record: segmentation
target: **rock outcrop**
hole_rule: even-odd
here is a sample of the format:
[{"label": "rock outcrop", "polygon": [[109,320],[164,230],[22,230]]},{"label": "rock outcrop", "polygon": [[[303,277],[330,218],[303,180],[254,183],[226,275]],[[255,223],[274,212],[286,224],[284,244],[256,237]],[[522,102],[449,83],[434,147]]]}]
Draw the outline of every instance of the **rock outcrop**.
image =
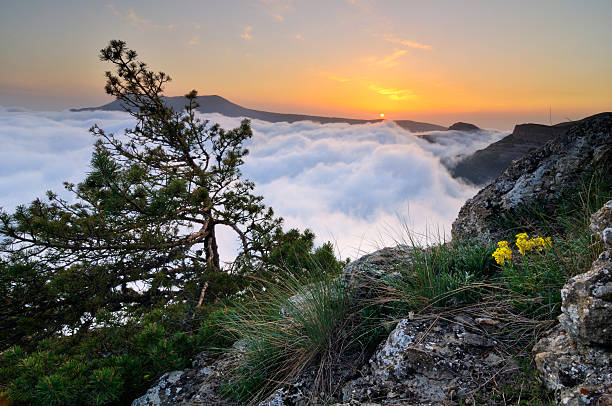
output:
[{"label": "rock outcrop", "polygon": [[595,172],[610,179],[612,162],[612,113],[603,113],[582,120],[572,127],[564,134],[550,141],[541,148],[512,163],[501,176],[484,188],[474,197],[468,200],[461,209],[457,218],[452,227],[453,239],[475,238],[482,241],[487,241],[503,237],[504,228],[499,221],[504,216],[523,206],[528,206],[537,203],[552,209],[561,199],[578,190],[581,181],[588,182]]},{"label": "rock outcrop", "polygon": [[503,347],[480,326],[476,320],[465,313],[449,318],[436,318],[416,320],[405,319],[401,320],[385,342],[381,345],[362,372],[363,376],[349,382],[343,388],[342,405],[431,405],[454,404],[463,401],[475,403],[475,393],[486,388],[494,377],[498,384],[508,380],[516,370],[516,366],[502,351]]},{"label": "rock outcrop", "polygon": [[[584,405],[589,404],[612,405],[612,243],[605,240],[606,249],[593,264],[589,271],[570,279],[562,289],[562,313],[559,317],[560,325],[539,342],[534,348],[536,364],[548,388],[553,391],[560,404],[567,405]],[[601,230],[612,228],[612,218],[611,213],[612,201],[608,201],[604,207],[592,216],[591,229],[602,239]]]},{"label": "rock outcrop", "polygon": [[243,347],[236,343],[232,350],[216,356],[207,352],[202,352],[195,357],[192,368],[166,373],[159,378],[155,385],[148,390],[146,394],[132,402],[132,406],[174,406],[178,405],[187,406],[236,406],[240,404],[221,395],[220,388],[232,369],[243,355]]}]

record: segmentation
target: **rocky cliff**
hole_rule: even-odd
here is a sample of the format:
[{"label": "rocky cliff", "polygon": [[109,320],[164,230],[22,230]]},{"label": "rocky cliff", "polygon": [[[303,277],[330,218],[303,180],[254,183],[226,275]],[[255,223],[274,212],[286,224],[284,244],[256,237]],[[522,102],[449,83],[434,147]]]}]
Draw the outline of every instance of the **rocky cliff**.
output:
[{"label": "rocky cliff", "polygon": [[521,158],[530,152],[541,147],[547,142],[565,133],[572,123],[563,123],[551,126],[536,124],[524,124],[516,125],[512,133],[500,140],[459,160],[455,165],[449,168],[452,175],[463,179],[475,185],[485,185],[497,177],[515,160]]},{"label": "rocky cliff", "polygon": [[602,113],[582,120],[571,127],[562,134],[550,140],[542,147],[513,162],[501,175],[481,190],[462,207],[457,218],[452,227],[453,238],[467,239],[474,238],[484,241],[503,238],[506,232],[500,219],[506,218],[521,208],[538,205],[544,210],[550,209],[577,190],[582,182],[588,182],[595,173],[608,178],[611,172],[612,158],[612,113]]}]

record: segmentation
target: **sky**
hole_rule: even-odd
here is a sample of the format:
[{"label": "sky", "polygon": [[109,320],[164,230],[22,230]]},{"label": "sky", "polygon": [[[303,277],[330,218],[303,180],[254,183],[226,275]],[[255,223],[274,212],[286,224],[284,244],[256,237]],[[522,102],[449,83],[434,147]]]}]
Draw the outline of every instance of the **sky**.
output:
[{"label": "sky", "polygon": [[18,106],[36,110],[54,110],[101,105],[112,100],[103,92],[105,64],[98,59],[98,52],[112,39],[122,39],[154,69],[166,72],[174,79],[167,87],[167,95],[182,95],[195,88],[202,95],[217,94],[245,107],[278,112],[375,119],[383,112],[388,119],[409,119],[449,125],[456,121],[469,121],[486,128],[510,129],[518,122],[558,122],[612,110],[612,46],[612,2],[608,0],[475,1],[345,0],[160,1],[0,0],[0,106]]}]

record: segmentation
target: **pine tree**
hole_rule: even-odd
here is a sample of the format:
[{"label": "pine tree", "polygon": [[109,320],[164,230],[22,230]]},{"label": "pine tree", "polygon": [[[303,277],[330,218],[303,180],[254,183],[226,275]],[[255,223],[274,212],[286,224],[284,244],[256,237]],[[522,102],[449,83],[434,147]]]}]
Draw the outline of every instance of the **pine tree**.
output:
[{"label": "pine tree", "polygon": [[243,178],[240,169],[248,152],[243,143],[253,136],[249,122],[245,119],[238,128],[226,130],[196,118],[197,94],[195,90],[186,95],[186,105],[183,111],[175,111],[164,103],[163,89],[171,77],[151,71],[123,41],[114,40],[100,52],[101,60],[111,63],[116,70],[107,72],[106,92],[117,98],[136,121],[135,126],[121,134],[112,134],[95,125],[90,130],[97,138],[89,172],[80,184],[64,184],[74,199],[66,200],[49,191],[46,201],[39,199],[26,206],[19,206],[13,214],[0,213],[1,248],[5,259],[0,265],[2,275],[8,278],[3,306],[6,310],[6,321],[18,322],[20,312],[35,313],[41,306],[48,310],[36,314],[47,319],[20,330],[51,334],[65,328],[85,331],[93,324],[97,313],[183,300],[198,306],[202,304],[207,286],[207,274],[221,271],[216,234],[217,226],[224,226],[234,231],[241,245],[240,256],[242,266],[256,263],[268,249],[261,244],[261,237],[277,231],[282,223],[254,192],[254,184]]}]

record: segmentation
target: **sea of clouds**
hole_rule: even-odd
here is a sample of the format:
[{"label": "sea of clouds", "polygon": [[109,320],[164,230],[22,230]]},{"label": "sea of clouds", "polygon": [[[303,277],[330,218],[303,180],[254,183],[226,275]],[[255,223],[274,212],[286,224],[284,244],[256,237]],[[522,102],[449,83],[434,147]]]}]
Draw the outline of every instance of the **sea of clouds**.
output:
[{"label": "sea of clouds", "polygon": [[[477,189],[451,177],[441,161],[449,162],[456,156],[468,154],[502,138],[506,133],[492,130],[470,133],[457,131],[429,132],[430,142],[408,132],[389,121],[366,125],[322,124],[310,122],[274,123],[252,120],[254,135],[248,146],[250,153],[243,168],[244,175],[257,184],[257,192],[265,197],[265,202],[284,218],[286,227],[310,228],[316,233],[318,243],[332,241],[341,257],[355,258],[364,253],[407,239],[409,229],[415,236],[448,237],[451,224],[463,203],[476,193]],[[84,112],[37,112],[20,109],[0,107],[0,206],[10,212],[18,205],[43,196],[46,190],[62,191],[62,181],[78,183],[87,171],[94,141],[88,130],[95,122],[107,132],[122,133],[125,128],[132,127],[134,122],[127,113],[102,111]],[[237,246],[236,238],[227,230],[220,230],[220,254],[223,259],[231,259]],[[227,128],[238,126],[240,119],[208,113],[205,117]]]}]

